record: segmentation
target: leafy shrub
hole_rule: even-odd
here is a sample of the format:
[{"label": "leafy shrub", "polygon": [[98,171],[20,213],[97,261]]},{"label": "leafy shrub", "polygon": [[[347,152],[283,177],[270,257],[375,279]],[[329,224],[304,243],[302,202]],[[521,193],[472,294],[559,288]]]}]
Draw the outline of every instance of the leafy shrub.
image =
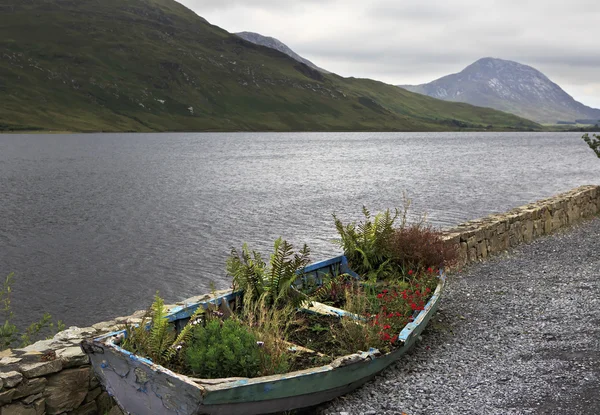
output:
[{"label": "leafy shrub", "polygon": [[405,276],[409,269],[424,269],[430,267],[436,269],[451,266],[455,264],[458,258],[458,251],[456,246],[452,246],[442,239],[442,234],[428,225],[418,224],[413,224],[395,230],[389,241],[389,251],[392,259],[395,264],[402,269]]},{"label": "leafy shrub", "polygon": [[48,338],[60,331],[65,330],[65,325],[59,320],[54,323],[50,314],[44,313],[43,317],[39,320],[30,324],[24,331],[20,331],[16,325],[12,322],[14,315],[11,306],[11,300],[12,286],[14,279],[14,272],[6,277],[0,290],[0,302],[1,306],[0,313],[4,319],[4,323],[0,327],[0,351],[15,346],[24,347],[44,337]]},{"label": "leafy shrub", "polygon": [[240,321],[233,319],[222,321],[215,319],[209,319],[204,327],[198,324],[192,332],[190,343],[186,349],[185,356],[186,363],[194,375],[204,378],[247,377],[254,377],[260,375],[260,354],[256,338]]},{"label": "leafy shrub", "polygon": [[398,209],[393,216],[389,209],[372,217],[370,211],[363,206],[364,221],[357,223],[353,222],[345,225],[334,215],[335,225],[340,237],[337,243],[342,247],[352,269],[364,278],[374,282],[389,276],[394,272],[390,263],[389,246],[389,241],[394,233],[394,222],[399,214]]},{"label": "leafy shrub", "polygon": [[244,244],[240,255],[233,247],[227,262],[227,273],[233,277],[233,290],[240,289],[244,291],[244,301],[251,303],[259,302],[268,307],[272,306],[281,307],[289,304],[298,307],[304,301],[305,296],[293,289],[293,284],[300,275],[302,271],[310,262],[310,251],[306,244],[298,253],[294,253],[293,246],[281,238],[274,242],[274,251],[267,266],[261,255],[255,251],[249,252],[248,245]]},{"label": "leafy shrub", "polygon": [[588,136],[587,132],[582,138],[595,153],[600,159],[600,135],[598,135],[594,134],[592,139]]}]

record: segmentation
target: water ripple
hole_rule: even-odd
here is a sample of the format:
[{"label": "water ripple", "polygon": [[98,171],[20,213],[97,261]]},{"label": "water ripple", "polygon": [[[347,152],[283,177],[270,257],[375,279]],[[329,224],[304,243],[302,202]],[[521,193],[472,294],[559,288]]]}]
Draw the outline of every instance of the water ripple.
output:
[{"label": "water ripple", "polygon": [[47,311],[71,324],[86,325],[147,307],[156,290],[170,302],[207,291],[212,281],[219,288],[229,287],[223,264],[230,248],[246,242],[253,248],[267,253],[274,239],[281,235],[296,244],[309,243],[316,261],[339,253],[339,248],[330,241],[336,237],[332,212],[345,221],[360,218],[362,204],[374,211],[401,205],[403,190],[413,199],[413,218],[426,211],[431,224],[448,227],[466,220],[501,211],[584,184],[599,183],[600,164],[577,133],[328,133],[254,134],[226,134],[0,135],[0,277],[14,271],[16,275],[13,303],[20,322],[31,320]]}]

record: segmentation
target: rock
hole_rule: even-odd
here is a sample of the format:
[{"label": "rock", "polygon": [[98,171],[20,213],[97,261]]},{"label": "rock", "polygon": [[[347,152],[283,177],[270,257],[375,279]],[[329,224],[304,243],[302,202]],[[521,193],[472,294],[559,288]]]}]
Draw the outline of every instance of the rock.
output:
[{"label": "rock", "polygon": [[84,402],[90,402],[95,400],[102,392],[102,388],[100,387],[96,387],[96,388],[88,392],[88,394],[87,394]]},{"label": "rock", "polygon": [[33,378],[42,376],[61,371],[62,369],[62,364],[61,360],[52,360],[54,361],[43,362],[28,364],[20,365],[20,370],[23,375],[28,378]]},{"label": "rock", "polygon": [[114,406],[108,413],[108,415],[124,415],[123,411],[117,406]]},{"label": "rock", "polygon": [[96,400],[97,405],[98,409],[98,413],[103,415],[108,413],[115,404],[114,400],[109,396],[107,392],[102,392],[98,398]]},{"label": "rock", "polygon": [[56,354],[55,350],[50,349],[42,352],[36,351],[29,351],[25,352],[22,350],[15,350],[19,354],[15,356],[21,359],[20,365],[37,363],[44,362],[52,361],[56,360]]},{"label": "rock", "polygon": [[1,408],[1,415],[37,415],[37,412],[34,406],[25,405],[19,402],[13,404],[7,405]]},{"label": "rock", "polygon": [[56,341],[52,339],[45,340],[39,341],[28,346],[17,350],[22,352],[29,353],[34,352],[45,353],[49,351],[53,351],[59,348],[69,347],[71,344],[60,341]]},{"label": "rock", "polygon": [[89,377],[89,368],[79,368],[77,369],[68,369],[52,376],[48,377],[48,383],[45,394],[46,398],[46,412],[50,415],[54,415],[73,410],[81,405],[88,393]]},{"label": "rock", "polygon": [[115,320],[111,320],[111,321],[104,322],[100,322],[92,325],[92,328],[96,329],[99,332],[109,332],[114,331],[113,329],[115,328],[117,324]]},{"label": "rock", "polygon": [[0,378],[3,382],[4,387],[7,388],[12,388],[21,382],[23,378],[22,374],[16,371],[9,371],[11,372],[6,372],[0,373]]},{"label": "rock", "polygon": [[22,359],[14,357],[2,357],[4,358],[0,359],[0,369],[2,366],[6,366],[15,364],[21,362]]},{"label": "rock", "polygon": [[[97,405],[95,401],[92,401],[82,406],[81,406],[73,411],[68,413],[68,415],[95,415],[99,413],[98,410]],[[100,413],[100,415],[104,415],[104,413]]]},{"label": "rock", "polygon": [[46,414],[45,409],[45,399],[41,398],[43,399],[39,399],[33,403],[34,408],[36,409],[36,415],[44,415]]},{"label": "rock", "polygon": [[85,338],[91,337],[98,331],[92,327],[81,328],[73,326],[68,329],[63,331],[56,334],[53,339],[54,341],[69,342],[79,342]]},{"label": "rock", "polygon": [[13,349],[8,349],[0,351],[0,359],[6,357],[14,357],[12,350]]},{"label": "rock", "polygon": [[43,394],[42,393],[38,393],[38,394],[31,395],[26,397],[27,398],[22,399],[22,402],[28,405],[41,398],[43,398]]},{"label": "rock", "polygon": [[10,389],[4,392],[0,392],[0,405],[3,405],[11,402],[15,393],[15,391],[14,389]]},{"label": "rock", "polygon": [[26,379],[16,388],[14,389],[15,393],[12,399],[16,399],[39,393],[43,391],[47,383],[47,379],[42,377],[43,378]]},{"label": "rock", "polygon": [[92,368],[90,368],[90,381],[89,390],[91,390],[95,388],[100,385],[100,384],[94,373]]},{"label": "rock", "polygon": [[62,362],[63,368],[68,368],[76,366],[81,366],[89,363],[89,357],[82,351],[81,347],[77,346],[74,346],[62,349],[56,351],[57,356]]}]

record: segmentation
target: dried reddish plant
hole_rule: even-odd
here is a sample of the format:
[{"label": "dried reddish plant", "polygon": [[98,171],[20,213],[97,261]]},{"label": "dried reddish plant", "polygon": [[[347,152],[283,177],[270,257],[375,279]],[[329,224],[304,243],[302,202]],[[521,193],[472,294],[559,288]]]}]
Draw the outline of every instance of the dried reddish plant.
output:
[{"label": "dried reddish plant", "polygon": [[390,239],[389,246],[393,262],[400,267],[406,272],[410,269],[421,269],[433,267],[434,269],[453,266],[457,262],[458,256],[458,251],[457,247],[443,240],[441,232],[429,225],[417,224],[413,224],[397,229]]}]

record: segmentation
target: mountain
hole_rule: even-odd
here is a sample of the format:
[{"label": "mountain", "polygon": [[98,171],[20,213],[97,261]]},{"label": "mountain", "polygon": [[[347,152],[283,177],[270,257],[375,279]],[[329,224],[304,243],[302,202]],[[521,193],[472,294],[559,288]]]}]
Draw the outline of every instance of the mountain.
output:
[{"label": "mountain", "polygon": [[429,83],[415,86],[407,85],[398,85],[404,89],[447,101],[470,103],[477,106],[487,107],[507,112],[542,123],[555,124],[559,122],[574,122],[580,119],[600,120],[600,110],[586,106],[576,101],[556,84],[539,71],[529,66],[511,61],[492,58],[482,58],[458,73],[445,76]]},{"label": "mountain", "polygon": [[276,50],[251,43],[210,24],[187,8],[173,0],[24,0],[0,3],[0,130],[115,131],[427,131],[470,129],[539,129],[539,125],[528,120],[493,110],[436,100],[376,81],[348,78],[319,72]]},{"label": "mountain", "polygon": [[310,61],[300,56],[282,42],[275,38],[261,35],[257,33],[244,31],[246,32],[239,32],[234,34],[246,40],[255,44],[265,46],[279,51],[291,57],[297,61],[303,63],[312,68],[324,73],[329,73],[329,72],[317,66]]}]

